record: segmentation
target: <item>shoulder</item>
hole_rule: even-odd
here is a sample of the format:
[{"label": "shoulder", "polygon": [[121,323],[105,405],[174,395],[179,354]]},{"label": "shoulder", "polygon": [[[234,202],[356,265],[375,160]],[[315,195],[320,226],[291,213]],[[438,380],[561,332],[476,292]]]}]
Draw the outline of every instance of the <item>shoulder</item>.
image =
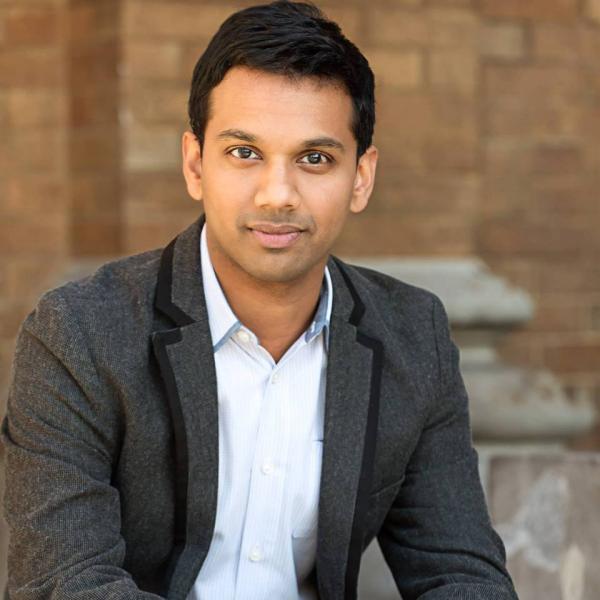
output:
[{"label": "shoulder", "polygon": [[443,304],[437,295],[430,290],[414,285],[373,269],[347,263],[335,257],[335,262],[355,289],[360,298],[374,309],[385,314],[391,313],[400,314],[407,317],[427,316],[430,318],[433,312],[440,309],[443,311]]},{"label": "shoulder", "polygon": [[155,289],[162,248],[156,249],[125,257],[105,263],[89,275],[63,284],[47,291],[41,295],[33,311],[29,314],[24,323],[25,328],[50,329],[65,325],[75,325],[86,328],[100,326],[105,329],[111,327],[117,327],[125,320],[133,324],[132,318],[141,323],[151,318]]}]

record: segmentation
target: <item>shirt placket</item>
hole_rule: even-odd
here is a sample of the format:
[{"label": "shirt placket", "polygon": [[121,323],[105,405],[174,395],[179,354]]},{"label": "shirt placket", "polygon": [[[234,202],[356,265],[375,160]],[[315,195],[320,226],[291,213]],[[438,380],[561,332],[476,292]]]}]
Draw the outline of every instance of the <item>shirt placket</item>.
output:
[{"label": "shirt placket", "polygon": [[268,379],[265,383],[260,420],[257,432],[257,440],[252,465],[250,488],[245,522],[243,531],[237,581],[241,585],[236,585],[236,600],[247,598],[248,589],[243,583],[260,579],[261,570],[267,568],[276,570],[280,567],[276,563],[283,554],[277,551],[278,532],[284,521],[286,467],[288,463],[290,436],[289,390],[285,378],[285,365],[281,362],[276,365],[271,364]]}]

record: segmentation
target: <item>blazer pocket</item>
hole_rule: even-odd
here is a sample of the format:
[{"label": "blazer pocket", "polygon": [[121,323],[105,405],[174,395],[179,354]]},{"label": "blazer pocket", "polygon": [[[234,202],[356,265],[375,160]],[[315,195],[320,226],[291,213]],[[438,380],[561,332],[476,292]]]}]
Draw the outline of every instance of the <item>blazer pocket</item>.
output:
[{"label": "blazer pocket", "polygon": [[376,500],[383,496],[392,491],[396,491],[396,492],[400,489],[401,485],[404,481],[406,475],[402,475],[399,479],[385,485],[377,490],[370,493],[369,496],[371,500]]}]

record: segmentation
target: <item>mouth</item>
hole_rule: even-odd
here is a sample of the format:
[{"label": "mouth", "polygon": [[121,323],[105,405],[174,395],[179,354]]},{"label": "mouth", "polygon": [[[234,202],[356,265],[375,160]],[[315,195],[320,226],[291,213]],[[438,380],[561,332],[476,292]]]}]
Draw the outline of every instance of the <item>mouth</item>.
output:
[{"label": "mouth", "polygon": [[260,244],[266,248],[286,248],[292,246],[300,237],[305,230],[297,226],[289,224],[257,223],[248,228]]}]

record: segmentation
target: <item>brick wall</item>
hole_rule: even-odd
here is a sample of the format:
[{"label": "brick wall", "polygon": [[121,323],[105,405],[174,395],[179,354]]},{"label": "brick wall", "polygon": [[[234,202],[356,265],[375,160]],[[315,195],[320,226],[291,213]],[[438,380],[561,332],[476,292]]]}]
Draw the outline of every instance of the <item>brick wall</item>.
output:
[{"label": "brick wall", "polygon": [[[338,246],[337,253],[457,256],[482,256],[495,270],[529,291],[537,301],[538,315],[527,327],[509,337],[502,352],[519,364],[552,368],[572,394],[590,394],[600,403],[600,13],[600,0],[328,0],[318,3],[364,51],[377,75],[377,124],[375,140],[381,155],[374,197],[366,214],[352,218]],[[167,0],[52,1],[1,3],[0,121],[9,134],[2,146],[0,210],[12,215],[3,243],[2,276],[13,281],[2,295],[0,325],[7,364],[18,309],[31,300],[40,286],[36,275],[53,257],[134,253],[162,244],[196,217],[199,208],[187,195],[180,171],[180,136],[186,124],[186,102],[192,68],[213,32],[230,12],[253,2]],[[600,430],[595,438],[580,441],[579,447],[600,447]],[[58,34],[66,26],[69,36]]]},{"label": "brick wall", "polygon": [[[66,4],[60,0],[30,2],[15,0],[0,3],[0,296],[0,390],[6,380],[13,352],[14,338],[19,324],[30,309],[40,291],[51,285],[56,271],[64,261],[68,250],[68,229],[67,126],[68,122],[67,75],[65,64]],[[0,414],[4,405],[4,394],[1,395]]]}]

